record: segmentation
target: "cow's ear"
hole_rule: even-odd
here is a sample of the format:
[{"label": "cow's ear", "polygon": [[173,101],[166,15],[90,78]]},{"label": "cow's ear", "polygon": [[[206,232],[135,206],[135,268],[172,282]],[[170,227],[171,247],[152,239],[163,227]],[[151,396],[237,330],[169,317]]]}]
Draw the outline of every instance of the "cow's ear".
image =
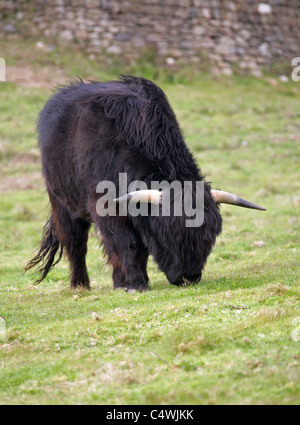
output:
[{"label": "cow's ear", "polygon": [[155,204],[157,205],[161,203],[162,197],[162,192],[158,190],[141,190],[137,191],[134,191],[113,200],[114,202],[119,203],[125,203],[129,201],[136,203],[140,202],[144,203]]},{"label": "cow's ear", "polygon": [[211,194],[216,203],[225,203],[242,207],[246,208],[257,209],[257,210],[266,211],[266,209],[253,203],[243,199],[233,194],[224,191],[218,190],[211,190]]}]

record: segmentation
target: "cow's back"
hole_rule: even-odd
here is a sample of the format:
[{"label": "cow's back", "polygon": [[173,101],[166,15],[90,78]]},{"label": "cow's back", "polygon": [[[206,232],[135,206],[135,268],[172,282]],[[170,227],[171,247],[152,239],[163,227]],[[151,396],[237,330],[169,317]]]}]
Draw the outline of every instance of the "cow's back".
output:
[{"label": "cow's back", "polygon": [[125,77],[120,80],[104,83],[93,82],[89,83],[77,82],[61,89],[51,97],[40,114],[38,125],[39,143],[41,147],[43,170],[48,190],[52,192],[74,213],[79,207],[81,212],[89,202],[89,198],[95,195],[97,183],[103,180],[113,181],[117,188],[119,173],[127,173],[129,183],[134,180],[143,180],[149,185],[151,181],[174,180],[197,180],[201,179],[196,163],[185,144],[175,116],[162,90],[152,82],[138,77]]}]

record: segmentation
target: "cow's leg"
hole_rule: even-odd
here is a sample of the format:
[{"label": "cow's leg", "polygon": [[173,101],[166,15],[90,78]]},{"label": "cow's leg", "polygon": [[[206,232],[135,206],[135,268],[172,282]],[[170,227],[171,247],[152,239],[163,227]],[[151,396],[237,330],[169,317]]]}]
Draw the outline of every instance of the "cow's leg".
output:
[{"label": "cow's leg", "polygon": [[67,253],[70,265],[71,273],[71,288],[83,287],[90,289],[89,279],[86,264],[86,259],[88,235],[90,224],[88,221],[81,218],[72,219],[68,210],[59,203],[54,196],[50,196],[50,199],[52,207],[52,215],[54,224],[59,242],[62,244]]},{"label": "cow's leg", "polygon": [[113,270],[113,276],[112,274],[113,279],[114,289],[127,289],[128,284],[125,273],[123,272],[121,267],[114,267]]},{"label": "cow's leg", "polygon": [[[117,289],[123,289],[123,288],[127,289],[128,285],[128,281],[126,277],[126,275],[122,270],[122,264],[119,255],[114,254],[111,258],[110,261],[113,267],[113,278],[114,288]],[[148,285],[149,280],[146,269],[147,267],[148,256],[149,256],[148,250],[144,250],[137,259],[139,264],[139,266],[144,276],[144,278]],[[141,288],[145,290],[146,290],[146,286],[145,288]]]},{"label": "cow's leg", "polygon": [[134,260],[127,255],[127,284],[127,292],[131,293],[135,293],[137,291],[145,292],[149,290],[149,280],[146,269],[149,254],[148,251],[142,243],[141,240],[137,240],[137,245],[134,252],[131,254],[134,256]]},{"label": "cow's leg", "polygon": [[149,289],[148,280],[146,269],[148,254],[147,250],[141,240],[140,236],[134,229],[128,220],[124,217],[111,217],[107,216],[97,220],[96,224],[101,233],[105,250],[107,254],[109,263],[113,266],[113,274],[114,288],[126,288],[129,293],[140,291],[144,292]]},{"label": "cow's leg", "polygon": [[149,255],[148,249],[146,248],[145,247],[143,251],[141,251],[141,254],[138,260],[140,265],[140,267],[144,275],[144,277],[148,285],[149,285],[149,278],[147,272],[147,266]]}]

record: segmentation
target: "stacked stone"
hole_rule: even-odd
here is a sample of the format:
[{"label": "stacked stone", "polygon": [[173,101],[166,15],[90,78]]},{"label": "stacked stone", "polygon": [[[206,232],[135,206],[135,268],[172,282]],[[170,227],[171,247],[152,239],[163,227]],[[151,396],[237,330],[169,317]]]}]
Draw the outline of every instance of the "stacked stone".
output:
[{"label": "stacked stone", "polygon": [[106,53],[136,60],[144,49],[151,47],[157,56],[171,65],[179,61],[201,63],[208,60],[214,72],[231,73],[233,64],[237,64],[242,68],[249,68],[255,76],[260,74],[261,68],[275,61],[290,61],[295,56],[300,56],[300,0],[269,0],[262,2],[255,0],[29,0],[0,0],[0,37],[15,36],[47,38],[53,42],[67,44],[75,42],[82,46],[92,55]]}]

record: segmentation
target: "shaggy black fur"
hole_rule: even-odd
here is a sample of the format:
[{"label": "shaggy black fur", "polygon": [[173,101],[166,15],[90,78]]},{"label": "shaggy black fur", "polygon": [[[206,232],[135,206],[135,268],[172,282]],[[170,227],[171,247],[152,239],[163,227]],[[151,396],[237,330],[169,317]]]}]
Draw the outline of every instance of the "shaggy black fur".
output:
[{"label": "shaggy black fur", "polygon": [[[211,196],[209,184],[205,182],[205,211],[204,222],[201,227],[189,228],[185,226],[186,216],[176,217],[151,216],[147,217],[115,216],[98,217],[95,206],[101,194],[95,193],[98,182],[105,180],[113,181],[118,189],[119,173],[127,173],[129,183],[138,180],[144,181],[150,189],[150,181],[202,181],[203,177],[185,143],[175,116],[162,90],[149,80],[130,76],[122,76],[120,80],[105,83],[93,82],[87,83],[77,82],[59,90],[46,104],[40,115],[38,125],[39,140],[42,156],[42,168],[52,208],[51,216],[45,228],[40,250],[28,264],[26,270],[42,262],[39,269],[41,281],[61,257],[62,249],[66,250],[71,266],[71,287],[90,286],[85,260],[89,227],[93,221],[101,234],[108,259],[113,267],[114,287],[124,287],[128,289],[148,290],[148,278],[146,269],[149,253],[153,256],[159,267],[173,284],[181,284],[185,280],[198,283],[204,266],[222,226],[222,222],[218,207]],[[55,264],[55,255],[60,248],[60,255]]]}]

